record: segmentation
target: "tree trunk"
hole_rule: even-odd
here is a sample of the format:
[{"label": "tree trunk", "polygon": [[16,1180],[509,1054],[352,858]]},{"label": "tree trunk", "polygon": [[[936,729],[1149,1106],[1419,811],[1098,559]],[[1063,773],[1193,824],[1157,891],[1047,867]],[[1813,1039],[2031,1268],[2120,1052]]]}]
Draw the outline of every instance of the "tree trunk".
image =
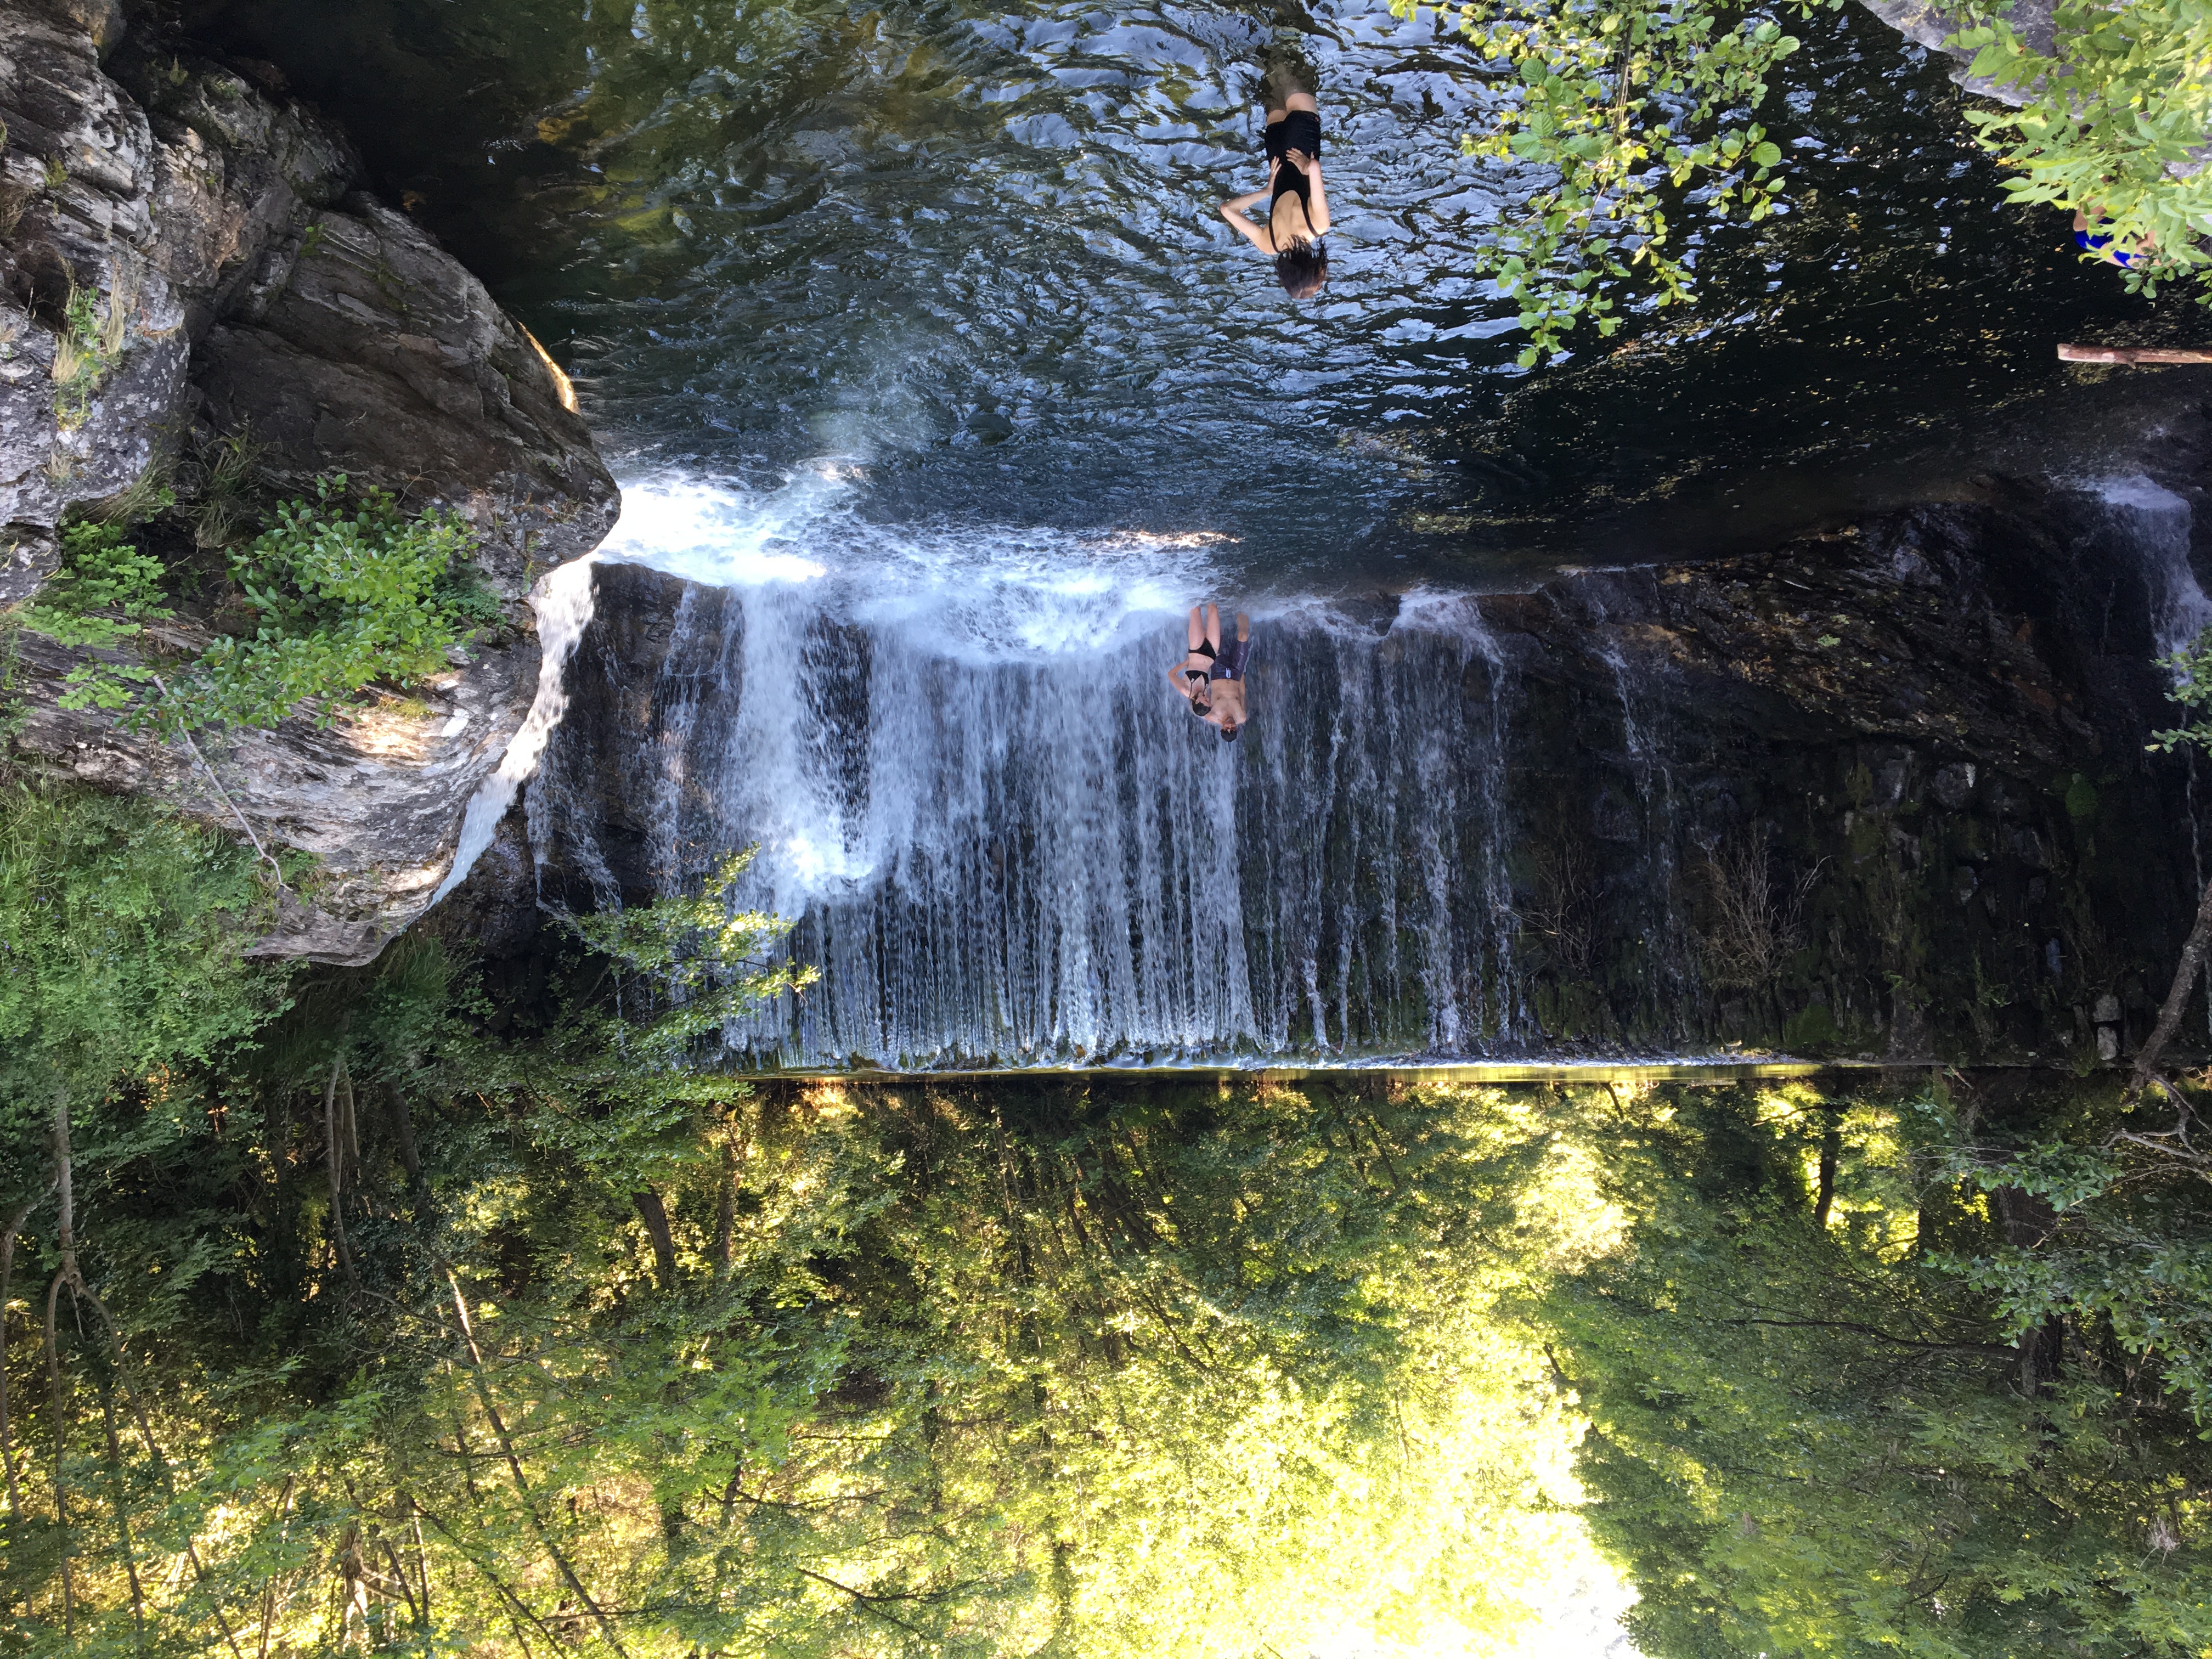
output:
[{"label": "tree trunk", "polygon": [[128,1506],[121,1444],[116,1425],[112,1379],[103,1376],[100,1393],[110,1473],[111,1498],[119,1547],[131,1593],[134,1626],[137,1644],[143,1652],[145,1646],[144,1599],[128,1520]]},{"label": "tree trunk", "polygon": [[343,1220],[343,1152],[337,1112],[337,1088],[343,1068],[343,1054],[333,1063],[325,1088],[324,1107],[326,1161],[330,1206],[330,1231],[336,1255],[349,1285],[357,1282]]},{"label": "tree trunk", "polygon": [[2153,1030],[2136,1055],[2134,1069],[2136,1088],[2155,1080],[2164,1048],[2179,1029],[2209,951],[2212,951],[2212,884],[2207,884],[2193,927],[2184,946],[2177,969]]},{"label": "tree trunk", "polygon": [[648,1188],[635,1192],[632,1199],[652,1242],[660,1286],[665,1291],[675,1290],[677,1283],[677,1262],[670,1225],[663,1201],[656,1191]]},{"label": "tree trunk", "polygon": [[1834,1114],[1831,1113],[1822,1137],[1819,1156],[1817,1190],[1814,1218],[1816,1228],[1825,1231],[1827,1225],[1834,1196],[1840,1148],[1840,1132]]},{"label": "tree trunk", "polygon": [[65,1639],[73,1643],[75,1601],[73,1561],[64,1468],[66,1419],[65,1398],[58,1353],[56,1315],[58,1292],[65,1282],[65,1270],[57,1272],[50,1284],[45,1324],[45,1352],[52,1405],[51,1434],[53,1443],[53,1498],[62,1548],[61,1567]]},{"label": "tree trunk", "polygon": [[40,1200],[25,1201],[9,1218],[4,1232],[0,1232],[0,1470],[4,1470],[6,1494],[11,1519],[21,1520],[21,1498],[10,1437],[6,1364],[8,1341],[7,1310],[11,1294],[13,1255],[17,1236]]},{"label": "tree trunk", "polygon": [[386,1085],[387,1101],[391,1109],[395,1144],[411,1192],[419,1190],[422,1182],[421,1162],[410,1106],[397,1082],[388,1080]]}]

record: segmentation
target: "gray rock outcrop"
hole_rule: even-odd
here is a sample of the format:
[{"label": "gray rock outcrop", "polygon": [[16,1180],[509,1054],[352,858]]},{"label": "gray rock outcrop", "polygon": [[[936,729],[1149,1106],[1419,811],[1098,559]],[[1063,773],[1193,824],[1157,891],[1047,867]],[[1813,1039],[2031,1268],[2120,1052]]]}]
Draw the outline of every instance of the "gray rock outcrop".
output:
[{"label": "gray rock outcrop", "polygon": [[[204,734],[201,757],[119,730],[106,714],[57,707],[72,655],[30,634],[18,641],[18,755],[100,787],[162,796],[204,817],[316,855],[315,873],[287,899],[264,953],[362,962],[422,911],[451,861],[464,803],[502,756],[535,691],[538,653],[526,594],[538,574],[595,547],[614,520],[618,498],[560,371],[482,285],[408,219],[359,191],[360,165],[341,133],[230,64],[123,38],[120,10],[101,0],[0,0],[0,605],[27,599],[58,563],[57,527],[70,514],[114,501],[192,437],[249,440],[267,483],[292,491],[331,471],[392,491],[410,508],[457,511],[477,534],[479,570],[501,597],[509,623],[427,688],[346,712],[325,729],[297,717],[275,729]],[[162,642],[187,650],[204,639],[181,621]]]},{"label": "gray rock outcrop", "polygon": [[[1868,10],[1922,48],[1954,60],[1960,66],[1953,70],[1949,78],[1969,92],[2019,108],[2032,100],[2032,89],[1999,84],[1987,77],[1973,76],[1967,69],[1975,53],[1946,44],[1966,24],[1956,14],[1928,0],[1860,0]],[[2014,0],[2005,16],[2031,50],[2040,55],[2051,55],[2056,47],[2055,0]]]},{"label": "gray rock outcrop", "polygon": [[[1948,43],[1968,22],[1954,10],[1936,0],[1859,0],[1865,9],[1914,43],[1954,63],[1948,78],[1969,93],[2021,109],[2039,94],[2039,86],[2004,84],[1969,72],[1975,52]],[[2014,0],[2003,15],[2029,50],[2039,55],[2066,59],[2056,21],[2056,0]],[[2212,144],[2197,146],[2185,159],[2169,162],[2167,171],[2177,178],[2186,178],[2201,170],[2212,157]]]}]

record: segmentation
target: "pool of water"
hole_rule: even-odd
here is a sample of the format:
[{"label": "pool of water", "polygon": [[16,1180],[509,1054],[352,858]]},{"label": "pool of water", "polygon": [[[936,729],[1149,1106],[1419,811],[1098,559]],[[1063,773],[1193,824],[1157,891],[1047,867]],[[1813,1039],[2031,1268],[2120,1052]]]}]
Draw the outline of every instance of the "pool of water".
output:
[{"label": "pool of water", "polygon": [[[1869,504],[1933,492],[2033,438],[2044,461],[2068,382],[2051,350],[2059,338],[2157,337],[2181,326],[2070,256],[2058,216],[2004,207],[1995,169],[1966,143],[1957,93],[1918,52],[1853,7],[1815,22],[1761,113],[1796,167],[1796,210],[1763,227],[1694,227],[1702,297],[1693,310],[1640,313],[1618,343],[1531,374],[1515,368],[1514,307],[1468,275],[1468,257],[1529,176],[1459,156],[1456,143],[1492,94],[1480,65],[1428,15],[1402,21],[1376,3],[1266,6],[749,0],[714,9],[644,0],[246,0],[221,21],[234,45],[266,53],[348,123],[384,192],[404,200],[573,366],[594,422],[629,480],[701,480],[765,501],[826,470],[841,480],[843,515],[917,530],[1211,536],[1222,579],[1255,589],[1501,584],[1560,558],[1620,561],[1733,546]],[[1256,62],[1270,46],[1301,51],[1320,75],[1337,229],[1326,297],[1297,306],[1212,213],[1218,197],[1258,185]]]}]

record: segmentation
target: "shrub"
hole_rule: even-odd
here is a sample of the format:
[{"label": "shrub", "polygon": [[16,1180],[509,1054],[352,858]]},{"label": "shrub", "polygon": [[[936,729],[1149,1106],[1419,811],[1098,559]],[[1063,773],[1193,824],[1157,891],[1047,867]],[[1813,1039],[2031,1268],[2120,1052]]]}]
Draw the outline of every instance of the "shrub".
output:
[{"label": "shrub", "polygon": [[[315,501],[295,500],[279,506],[272,526],[230,560],[230,573],[256,619],[251,636],[219,638],[179,681],[163,720],[271,727],[304,702],[320,702],[326,725],[337,702],[378,679],[414,683],[442,671],[463,632],[452,570],[473,550],[465,523],[447,512],[408,517],[388,493],[371,489],[350,517],[345,510],[346,478],[342,475],[319,481]],[[474,592],[462,601],[482,615]]]},{"label": "shrub", "polygon": [[[1704,213],[1761,220],[1785,198],[1785,155],[1754,120],[1774,67],[1800,46],[1782,27],[1835,9],[1841,0],[1784,0],[1768,13],[1703,1],[1603,0],[1583,7],[1547,0],[1446,0],[1435,9],[1465,36],[1485,62],[1509,70],[1487,128],[1462,137],[1466,155],[1540,165],[1551,173],[1524,201],[1504,208],[1493,240],[1472,258],[1503,297],[1516,298],[1530,343],[1519,361],[1531,367],[1582,319],[1607,337],[1621,325],[1616,305],[1642,290],[1659,307],[1692,298],[1692,276],[1674,223],[1695,201]],[[2003,185],[2012,200],[2087,211],[2134,260],[2124,274],[2129,288],[2149,292],[2184,275],[2212,276],[2201,239],[2212,234],[2212,167],[2178,179],[2212,123],[2212,81],[2200,69],[2212,46],[2212,6],[2204,0],[2062,0],[2053,54],[2032,52],[2006,17],[2011,0],[1935,0],[1936,10],[1958,27],[1949,44],[1975,52],[1972,71],[2031,95],[2023,109],[1969,111],[1978,144],[2014,174]],[[1390,0],[1395,15],[1412,16],[1423,0]]]},{"label": "shrub", "polygon": [[[198,658],[162,671],[141,658],[86,660],[70,671],[63,708],[122,710],[125,727],[172,734],[211,725],[271,727],[303,704],[316,704],[325,725],[343,701],[376,680],[408,685],[442,671],[468,633],[502,620],[499,600],[471,565],[474,538],[460,518],[444,511],[409,516],[388,493],[371,489],[349,507],[346,477],[337,474],[318,482],[315,500],[283,502],[267,530],[230,556],[228,571],[252,623],[250,633],[217,637]],[[119,524],[80,524],[63,532],[64,563],[21,620],[66,647],[121,653],[149,622],[173,615],[161,602],[162,561],[137,548]]]},{"label": "shrub", "polygon": [[265,898],[251,854],[222,836],[145,802],[16,782],[0,784],[0,1113],[44,1114],[55,1080],[95,1097],[114,1079],[188,1059],[203,1060],[258,1026],[281,1002],[283,971],[240,959],[240,947],[259,921]]}]

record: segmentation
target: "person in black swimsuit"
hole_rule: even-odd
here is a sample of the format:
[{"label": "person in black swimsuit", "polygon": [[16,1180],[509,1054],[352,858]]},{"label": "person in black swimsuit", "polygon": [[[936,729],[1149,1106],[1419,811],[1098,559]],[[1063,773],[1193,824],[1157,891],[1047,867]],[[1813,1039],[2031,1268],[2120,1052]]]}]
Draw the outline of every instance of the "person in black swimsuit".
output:
[{"label": "person in black swimsuit", "polygon": [[1215,727],[1224,741],[1234,741],[1246,717],[1244,672],[1250,648],[1249,618],[1243,613],[1236,614],[1237,638],[1224,647],[1218,605],[1193,606],[1187,624],[1187,654],[1182,662],[1167,671],[1171,685],[1188,701],[1193,714]]},{"label": "person in black swimsuit", "polygon": [[1212,671],[1220,643],[1220,623],[1218,606],[1210,605],[1193,607],[1189,613],[1187,629],[1188,653],[1181,664],[1166,671],[1171,684],[1190,703],[1193,714],[1203,719],[1208,711]]},{"label": "person in black swimsuit", "polygon": [[[1225,221],[1263,252],[1273,256],[1278,279],[1292,299],[1307,299],[1319,294],[1328,279],[1328,257],[1322,240],[1331,225],[1320,155],[1322,129],[1313,92],[1292,85],[1285,76],[1271,75],[1261,88],[1267,109],[1264,149],[1270,162],[1269,188],[1223,201],[1219,210]],[[1268,205],[1265,223],[1255,223],[1247,212],[1264,200]]]}]

